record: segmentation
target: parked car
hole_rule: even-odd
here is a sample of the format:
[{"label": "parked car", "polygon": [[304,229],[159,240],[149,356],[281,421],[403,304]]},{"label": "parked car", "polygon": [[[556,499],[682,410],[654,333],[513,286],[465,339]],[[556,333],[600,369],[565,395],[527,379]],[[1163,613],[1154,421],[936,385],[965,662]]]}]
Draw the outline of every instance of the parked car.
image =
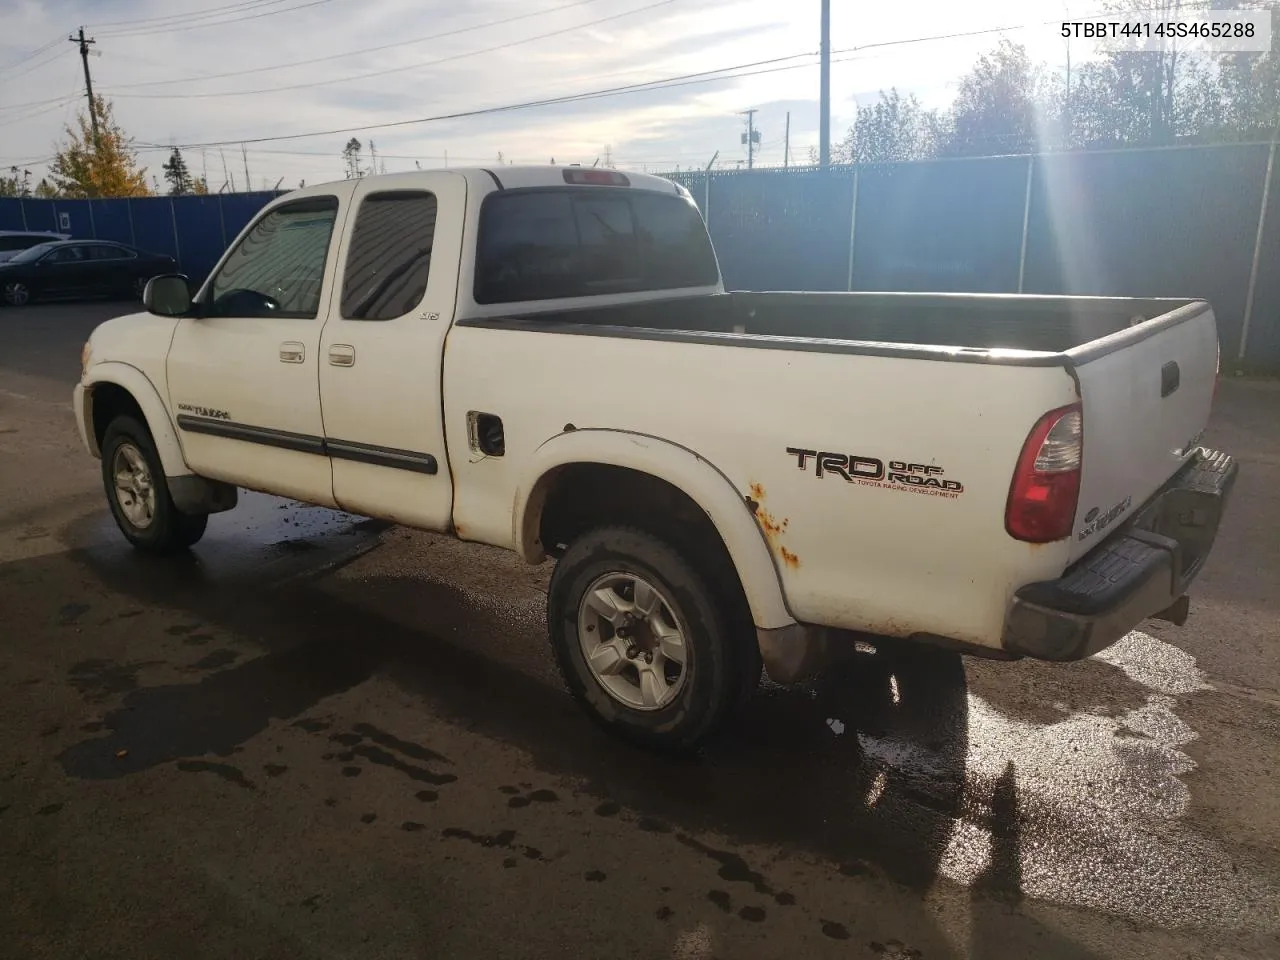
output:
[{"label": "parked car", "polygon": [[100,297],[140,298],[147,281],[154,276],[171,272],[178,267],[174,258],[147,252],[119,243],[104,241],[69,240],[37,244],[20,251],[0,266],[0,294],[9,306],[22,306],[36,299],[66,299]]},{"label": "parked car", "polygon": [[0,231],[0,262],[5,262],[21,251],[38,244],[70,239],[70,234],[37,231]]},{"label": "parked car", "polygon": [[271,201],[243,231],[193,298],[185,277],[156,277],[145,289],[146,312],[102,323],[87,341],[73,406],[85,448],[101,460],[106,499],[123,535],[140,549],[165,554],[198,542],[211,513],[233,508],[241,486],[512,550],[533,564],[554,557],[547,612],[552,647],[571,693],[606,728],[648,743],[689,747],[717,728],[755,688],[763,665],[778,682],[800,680],[870,635],[996,659],[1077,660],[1103,649],[1149,617],[1184,623],[1188,589],[1209,554],[1237,469],[1232,457],[1200,447],[1218,377],[1215,315],[1206,301],[950,294],[725,292],[708,232],[687,191],[667,180],[609,170],[506,167],[397,174],[308,187]]}]

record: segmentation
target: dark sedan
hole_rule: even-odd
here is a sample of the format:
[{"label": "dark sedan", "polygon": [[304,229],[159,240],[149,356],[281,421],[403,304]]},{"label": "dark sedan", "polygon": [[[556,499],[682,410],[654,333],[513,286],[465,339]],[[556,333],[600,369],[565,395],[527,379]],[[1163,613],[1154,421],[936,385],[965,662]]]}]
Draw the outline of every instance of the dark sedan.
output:
[{"label": "dark sedan", "polygon": [[177,272],[177,263],[173,258],[146,252],[115,242],[71,240],[39,244],[24,250],[0,265],[0,295],[9,306],[21,306],[37,299],[66,299],[100,297],[140,298],[147,281],[156,275]]}]

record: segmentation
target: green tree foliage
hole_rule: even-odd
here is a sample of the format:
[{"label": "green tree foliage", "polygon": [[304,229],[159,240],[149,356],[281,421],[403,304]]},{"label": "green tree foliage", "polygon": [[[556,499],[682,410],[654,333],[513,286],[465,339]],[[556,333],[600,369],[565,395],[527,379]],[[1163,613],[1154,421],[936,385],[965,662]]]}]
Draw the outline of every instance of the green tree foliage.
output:
[{"label": "green tree foliage", "polygon": [[138,167],[132,146],[132,138],[128,137],[114,119],[110,102],[99,95],[94,100],[98,123],[98,135],[95,139],[87,110],[78,114],[76,128],[66,127],[66,141],[59,148],[49,171],[50,186],[58,195],[79,198],[149,196],[145,169]]},{"label": "green tree foliage", "polygon": [[854,123],[833,150],[833,160],[838,163],[859,162],[890,162],[923,159],[935,155],[942,131],[942,123],[935,111],[925,110],[913,94],[903,98],[895,87],[886,92],[882,90],[876,103],[858,106]]},{"label": "green tree foliage", "polygon": [[186,195],[194,192],[194,182],[179,148],[174,147],[169,158],[162,165],[164,179],[169,183],[169,195]]},{"label": "green tree foliage", "polygon": [[31,179],[31,172],[27,170],[21,170],[13,165],[8,176],[0,176],[0,197],[28,197],[32,196]]}]

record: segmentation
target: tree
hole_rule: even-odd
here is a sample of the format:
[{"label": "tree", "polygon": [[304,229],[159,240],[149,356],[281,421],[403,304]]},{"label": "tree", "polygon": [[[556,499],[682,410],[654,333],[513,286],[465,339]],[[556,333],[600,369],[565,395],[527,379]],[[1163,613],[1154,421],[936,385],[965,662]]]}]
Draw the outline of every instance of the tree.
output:
[{"label": "tree", "polygon": [[[1074,73],[1064,101],[1064,121],[1071,145],[1080,147],[1099,146],[1166,144],[1188,138],[1198,138],[1214,130],[1224,131],[1233,125],[1221,80],[1221,58],[1197,53],[1172,38],[1157,48],[1111,50]],[[1165,19],[1175,19],[1208,8],[1204,0],[1112,0],[1103,7],[1108,15],[1136,18],[1138,14]],[[1229,0],[1215,0],[1215,9],[1243,5]]]},{"label": "tree", "polygon": [[1024,46],[1002,39],[996,50],[982,56],[961,82],[959,92],[950,112],[942,152],[951,155],[992,155],[1032,152],[1043,142],[1050,140],[1052,89],[1042,66],[1033,64]]},{"label": "tree", "polygon": [[59,148],[49,170],[52,187],[61,196],[81,198],[145,196],[149,194],[145,168],[138,168],[131,140],[114,120],[110,103],[104,97],[94,96],[98,135],[95,142],[90,119],[85,111],[77,116],[77,128],[65,127],[66,143]]},{"label": "tree", "polygon": [[169,195],[186,195],[194,192],[194,181],[188,170],[187,166],[179,148],[175,146],[168,160],[163,163],[164,179],[169,183]]},{"label": "tree", "polygon": [[342,156],[346,169],[346,179],[363,178],[364,172],[361,167],[361,157],[362,143],[353,136],[347,143],[342,152]]},{"label": "tree", "polygon": [[887,94],[882,90],[875,104],[858,106],[854,123],[833,151],[833,160],[840,163],[859,162],[891,162],[926,159],[935,155],[941,133],[941,123],[936,111],[926,111],[913,94],[903,98],[894,87]]},{"label": "tree", "polygon": [[27,170],[19,171],[18,167],[12,165],[9,176],[0,176],[0,197],[28,197],[32,196],[31,183],[31,172]]}]

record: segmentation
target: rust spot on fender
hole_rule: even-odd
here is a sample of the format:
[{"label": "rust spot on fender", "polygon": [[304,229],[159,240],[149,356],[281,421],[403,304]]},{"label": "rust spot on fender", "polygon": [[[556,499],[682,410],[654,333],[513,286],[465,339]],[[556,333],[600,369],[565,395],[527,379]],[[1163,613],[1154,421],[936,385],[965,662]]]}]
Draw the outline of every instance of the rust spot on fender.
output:
[{"label": "rust spot on fender", "polygon": [[784,547],[779,548],[783,560],[789,568],[796,569],[800,567],[801,563],[800,558],[796,554]]},{"label": "rust spot on fender", "polygon": [[767,538],[772,541],[786,531],[789,524],[789,518],[776,519],[768,510],[761,508],[755,511],[756,518]]},{"label": "rust spot on fender", "polygon": [[762,484],[755,482],[749,483],[749,493],[752,498],[756,500],[763,500],[765,497],[765,490]]},{"label": "rust spot on fender", "polygon": [[456,535],[460,538],[465,537],[465,527],[461,524],[455,522],[454,527]]}]

